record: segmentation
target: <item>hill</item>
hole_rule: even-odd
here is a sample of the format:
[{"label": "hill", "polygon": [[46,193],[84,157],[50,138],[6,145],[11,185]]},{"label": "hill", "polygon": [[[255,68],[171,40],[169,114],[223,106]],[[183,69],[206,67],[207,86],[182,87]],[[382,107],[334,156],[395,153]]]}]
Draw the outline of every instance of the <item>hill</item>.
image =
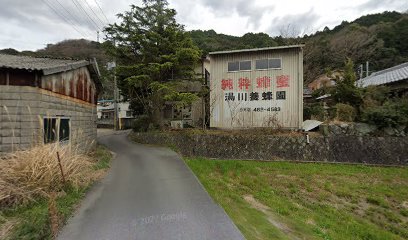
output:
[{"label": "hill", "polygon": [[344,21],[339,25],[335,27],[331,30],[327,27],[323,30],[309,36],[300,37],[292,36],[285,36],[271,37],[264,33],[248,33],[240,37],[218,34],[212,30],[205,31],[199,30],[195,30],[190,32],[193,41],[202,49],[204,54],[212,51],[238,49],[268,47],[300,43],[305,43],[304,56],[304,62],[305,84],[307,84],[319,75],[330,69],[342,68],[347,57],[351,58],[356,65],[370,61],[370,70],[380,70],[386,68],[408,61],[408,20],[408,14],[395,12],[386,12],[381,13],[363,16],[351,22]]},{"label": "hill", "polygon": [[[363,64],[368,60],[370,64],[370,71],[381,70],[408,61],[408,17],[408,13],[390,12],[381,13],[363,16],[351,22],[344,21],[332,29],[326,28],[309,36],[298,37],[287,35],[272,37],[265,33],[248,33],[240,37],[217,33],[213,30],[194,30],[189,33],[193,40],[205,55],[212,51],[239,49],[267,47],[304,43],[304,64],[305,84],[309,83],[319,75],[324,73],[329,69],[342,68],[347,57],[351,58],[356,65]],[[100,66],[105,66],[109,59],[107,54],[100,43],[80,39],[78,40],[67,40],[54,44],[49,44],[46,48],[33,52],[27,51],[19,52],[13,49],[4,49],[0,51],[4,53],[40,56],[63,57],[86,59],[96,57]],[[105,97],[111,97],[112,84],[107,74],[103,74],[106,92]],[[106,70],[101,67],[102,71]]]}]

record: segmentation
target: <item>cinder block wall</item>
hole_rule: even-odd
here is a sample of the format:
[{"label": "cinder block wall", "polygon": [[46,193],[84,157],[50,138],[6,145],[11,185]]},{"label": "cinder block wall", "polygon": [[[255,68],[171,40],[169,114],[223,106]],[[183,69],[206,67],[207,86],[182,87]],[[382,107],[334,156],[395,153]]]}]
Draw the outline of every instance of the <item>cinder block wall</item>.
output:
[{"label": "cinder block wall", "polygon": [[70,138],[72,144],[77,145],[94,147],[96,139],[96,120],[97,118],[95,105],[87,102],[39,88],[26,86],[0,86],[0,154],[19,149],[25,149],[43,143],[43,117],[66,117],[70,119],[71,128],[70,129],[71,133]]}]

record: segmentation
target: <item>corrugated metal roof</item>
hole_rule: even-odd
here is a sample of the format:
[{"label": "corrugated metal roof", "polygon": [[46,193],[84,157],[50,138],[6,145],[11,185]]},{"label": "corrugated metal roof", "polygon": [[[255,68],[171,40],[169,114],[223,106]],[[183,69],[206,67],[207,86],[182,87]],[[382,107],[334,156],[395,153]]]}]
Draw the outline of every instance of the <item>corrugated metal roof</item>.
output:
[{"label": "corrugated metal roof", "polygon": [[214,55],[227,54],[236,53],[251,52],[266,51],[270,50],[287,49],[296,48],[300,48],[304,47],[303,43],[298,45],[280,46],[274,47],[258,48],[248,49],[232,50],[224,51],[210,52],[209,55]]},{"label": "corrugated metal roof", "polygon": [[357,86],[366,87],[372,85],[380,85],[392,83],[394,82],[408,79],[408,62],[402,64],[380,71],[376,72],[369,76],[365,78],[361,79],[357,81]]},{"label": "corrugated metal roof", "polygon": [[80,60],[53,59],[49,58],[38,58],[26,56],[18,56],[12,55],[0,54],[0,68],[5,68],[26,70],[33,71],[42,71],[44,75],[47,75],[79,68],[85,66],[90,65],[90,61]]}]

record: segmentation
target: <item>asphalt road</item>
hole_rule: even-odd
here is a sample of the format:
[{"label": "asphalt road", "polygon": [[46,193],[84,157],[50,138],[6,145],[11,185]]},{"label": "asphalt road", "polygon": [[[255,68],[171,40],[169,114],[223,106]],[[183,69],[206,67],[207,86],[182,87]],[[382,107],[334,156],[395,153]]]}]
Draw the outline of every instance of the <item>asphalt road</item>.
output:
[{"label": "asphalt road", "polygon": [[143,240],[178,239],[209,239],[214,240],[245,239],[221,207],[214,202],[190,170],[179,156],[169,149],[135,144],[129,141],[124,133],[116,134],[105,132],[99,138],[99,142],[105,145],[117,154],[112,162],[112,166],[106,178],[98,184],[88,193],[81,206],[60,233],[58,239],[87,240],[139,239]]}]

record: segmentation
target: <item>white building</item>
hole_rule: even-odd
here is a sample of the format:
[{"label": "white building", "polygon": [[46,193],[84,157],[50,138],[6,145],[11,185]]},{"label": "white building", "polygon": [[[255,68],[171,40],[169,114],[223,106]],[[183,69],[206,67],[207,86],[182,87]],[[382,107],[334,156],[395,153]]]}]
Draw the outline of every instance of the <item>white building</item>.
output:
[{"label": "white building", "polygon": [[219,128],[240,128],[263,127],[298,129],[302,128],[303,116],[303,45],[296,45],[292,46],[286,46],[228,51],[214,52],[210,53],[210,66],[211,70],[210,87],[210,127]]}]

